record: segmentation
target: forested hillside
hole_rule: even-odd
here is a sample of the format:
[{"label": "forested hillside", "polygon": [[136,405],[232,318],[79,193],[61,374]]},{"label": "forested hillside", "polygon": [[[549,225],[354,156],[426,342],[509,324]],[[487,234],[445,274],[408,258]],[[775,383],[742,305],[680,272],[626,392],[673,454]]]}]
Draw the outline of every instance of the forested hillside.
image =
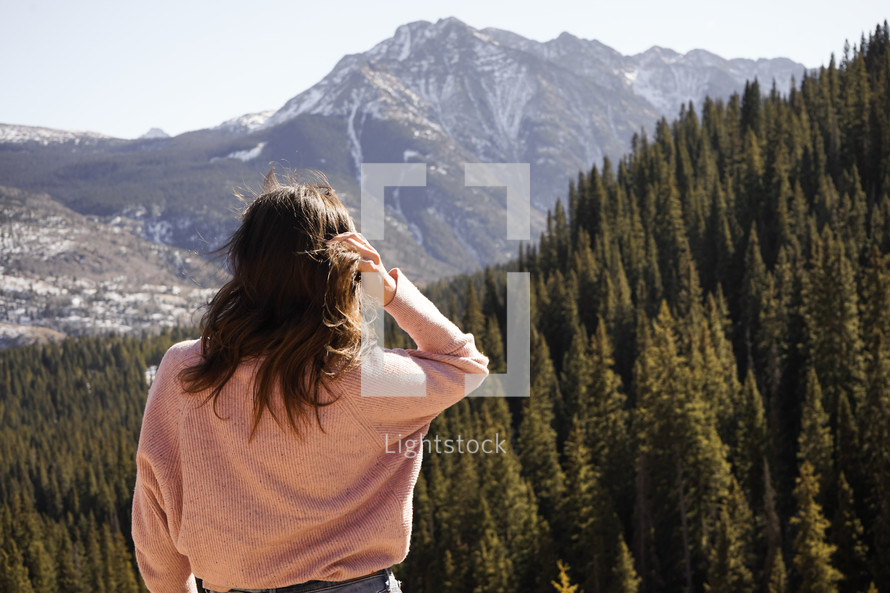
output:
[{"label": "forested hillside", "polygon": [[95,592],[120,593],[144,591],[134,562],[130,537],[130,511],[135,474],[135,454],[150,373],[170,344],[185,338],[185,332],[168,332],[144,339],[115,337],[68,339],[57,343],[0,350],[0,555],[0,590],[4,593],[36,592],[91,593]]},{"label": "forested hillside", "polygon": [[[653,138],[637,137],[627,158],[584,172],[570,186],[566,207],[557,206],[538,245],[522,250],[517,269],[532,273],[532,396],[509,414],[506,401],[465,402],[439,420],[433,432],[483,435],[515,429],[515,456],[434,456],[427,461],[417,492],[414,546],[406,567],[410,591],[547,591],[559,558],[570,566],[569,577],[586,592],[867,591],[871,583],[890,592],[890,346],[890,272],[887,265],[890,238],[890,39],[886,23],[784,97],[774,88],[763,97],[756,80],[728,101],[686,107],[675,122],[661,121]],[[503,362],[503,280],[491,269],[455,295],[455,282],[431,290],[478,337],[498,368]]]},{"label": "forested hillside", "polygon": [[[539,243],[524,247],[510,268],[530,272],[532,283],[532,383],[530,399],[467,399],[435,420],[429,437],[510,438],[506,454],[429,454],[416,487],[412,552],[397,572],[407,593],[488,593],[572,591],[571,582],[587,593],[890,592],[890,343],[890,79],[890,30],[886,23],[785,95],[750,82],[742,96],[685,108],[674,122],[661,121],[653,138],[636,137],[630,155],[584,172],[570,185],[565,207],[558,204]],[[0,352],[0,591],[139,591],[127,534],[136,440],[145,392],[144,372],[178,336],[167,334],[156,339],[91,339]],[[504,270],[493,270],[429,287],[431,298],[478,337],[495,371],[504,371]]]}]

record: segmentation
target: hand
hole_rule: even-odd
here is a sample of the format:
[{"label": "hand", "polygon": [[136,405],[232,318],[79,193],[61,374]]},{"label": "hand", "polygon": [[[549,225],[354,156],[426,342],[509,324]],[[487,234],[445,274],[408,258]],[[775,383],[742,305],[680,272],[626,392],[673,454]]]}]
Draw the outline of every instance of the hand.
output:
[{"label": "hand", "polygon": [[338,234],[328,241],[329,244],[336,242],[358,253],[361,257],[358,267],[359,272],[377,274],[382,280],[384,290],[383,301],[384,306],[389,304],[396,292],[396,281],[388,272],[382,262],[379,254],[376,250],[360,233],[354,232]]}]

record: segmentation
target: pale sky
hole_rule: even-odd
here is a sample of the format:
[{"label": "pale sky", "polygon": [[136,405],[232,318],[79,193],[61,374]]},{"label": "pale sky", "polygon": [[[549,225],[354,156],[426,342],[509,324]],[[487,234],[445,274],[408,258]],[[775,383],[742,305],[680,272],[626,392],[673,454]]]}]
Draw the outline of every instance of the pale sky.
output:
[{"label": "pale sky", "polygon": [[861,35],[890,17],[887,0],[804,1],[772,0],[552,0],[489,2],[484,0],[414,1],[322,0],[316,3],[273,0],[195,2],[175,0],[1,0],[0,15],[0,122],[77,130],[90,130],[125,138],[136,137],[156,126],[172,134],[216,125],[240,114],[281,107],[287,100],[321,80],[344,54],[363,52],[392,35],[399,25],[418,20],[435,21],[452,15],[476,28],[497,27],[543,42],[566,31],[584,39],[597,39],[624,54],[636,54],[656,45],[682,52],[702,48],[726,58],[788,57],[812,68],[827,63],[832,52],[840,57],[845,39],[857,45]]}]

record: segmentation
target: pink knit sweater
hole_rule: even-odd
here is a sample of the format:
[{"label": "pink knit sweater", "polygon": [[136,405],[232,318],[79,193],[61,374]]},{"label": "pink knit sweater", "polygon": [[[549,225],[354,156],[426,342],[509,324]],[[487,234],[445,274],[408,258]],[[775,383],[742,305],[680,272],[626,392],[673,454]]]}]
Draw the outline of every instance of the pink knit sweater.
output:
[{"label": "pink knit sweater", "polygon": [[[192,573],[203,579],[206,587],[221,591],[237,588],[274,588],[314,580],[338,581],[357,577],[401,562],[407,556],[412,520],[412,495],[422,458],[397,454],[400,439],[419,439],[436,415],[466,395],[465,375],[476,375],[479,381],[466,381],[469,388],[478,385],[487,373],[488,359],[477,350],[473,337],[454,326],[396,269],[397,292],[386,309],[417,343],[419,350],[383,350],[384,365],[374,371],[397,388],[406,381],[416,386],[419,374],[425,375],[426,397],[361,397],[361,369],[348,373],[322,399],[339,398],[334,404],[319,408],[323,433],[313,421],[298,438],[265,413],[251,442],[253,364],[243,364],[222,390],[215,415],[211,404],[202,405],[203,396],[184,393],[177,379],[178,371],[200,359],[200,341],[184,342],[171,347],[162,360],[148,396],[137,455],[137,477],[134,496],[132,532],[141,573],[151,593],[194,592]],[[280,397],[272,406],[284,418]]]}]

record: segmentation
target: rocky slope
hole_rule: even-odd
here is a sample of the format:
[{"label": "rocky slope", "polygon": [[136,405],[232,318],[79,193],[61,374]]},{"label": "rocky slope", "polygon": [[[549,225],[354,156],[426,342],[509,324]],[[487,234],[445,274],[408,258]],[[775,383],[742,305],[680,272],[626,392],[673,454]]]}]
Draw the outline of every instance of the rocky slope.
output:
[{"label": "rocky slope", "polygon": [[0,347],[56,339],[64,336],[114,332],[153,331],[166,326],[194,324],[197,320],[196,310],[212,295],[222,278],[213,266],[194,254],[134,237],[131,221],[124,219],[101,220],[76,213],[47,196],[0,186],[0,255]]}]

